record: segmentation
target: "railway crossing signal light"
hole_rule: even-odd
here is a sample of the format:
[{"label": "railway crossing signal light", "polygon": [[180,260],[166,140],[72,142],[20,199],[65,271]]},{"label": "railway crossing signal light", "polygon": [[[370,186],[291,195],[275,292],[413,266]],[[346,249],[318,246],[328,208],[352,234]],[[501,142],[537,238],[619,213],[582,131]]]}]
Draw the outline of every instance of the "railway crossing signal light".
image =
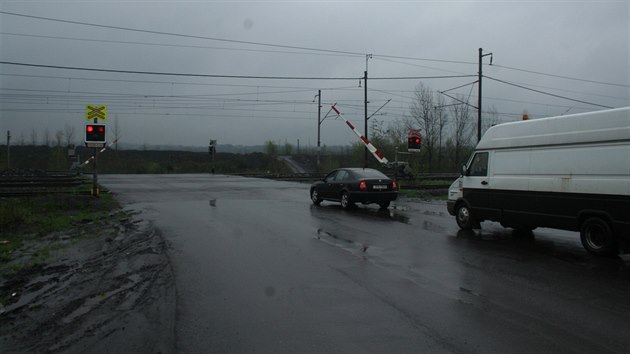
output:
[{"label": "railway crossing signal light", "polygon": [[421,137],[417,136],[411,136],[413,137],[408,137],[408,150],[411,151],[416,151],[420,150],[421,146]]},{"label": "railway crossing signal light", "polygon": [[85,143],[106,143],[106,130],[104,124],[86,124],[85,133]]}]

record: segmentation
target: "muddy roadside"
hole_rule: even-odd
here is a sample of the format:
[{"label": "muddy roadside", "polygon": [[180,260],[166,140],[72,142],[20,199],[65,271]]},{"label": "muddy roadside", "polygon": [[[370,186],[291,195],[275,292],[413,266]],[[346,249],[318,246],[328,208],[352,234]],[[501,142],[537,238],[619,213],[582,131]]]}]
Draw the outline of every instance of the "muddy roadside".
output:
[{"label": "muddy roadside", "polygon": [[[65,353],[104,352],[167,353],[174,350],[175,302],[175,290],[172,270],[166,254],[166,244],[157,230],[133,212],[116,207],[110,208],[98,217],[79,215],[75,221],[57,231],[44,233],[28,230],[19,239],[19,245],[3,254],[0,265],[0,351],[7,353],[20,352],[61,352]],[[6,230],[0,231],[0,243],[16,242],[17,237]]]}]

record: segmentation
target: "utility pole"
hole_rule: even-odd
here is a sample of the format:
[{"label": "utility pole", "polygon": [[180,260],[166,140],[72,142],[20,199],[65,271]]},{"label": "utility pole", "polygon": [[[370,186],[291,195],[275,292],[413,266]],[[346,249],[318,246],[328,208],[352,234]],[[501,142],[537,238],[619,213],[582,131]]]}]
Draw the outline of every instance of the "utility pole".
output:
[{"label": "utility pole", "polygon": [[[366,69],[364,72],[364,137],[368,140],[368,102],[367,91],[368,69],[368,59],[372,58],[372,54],[366,54]],[[364,167],[367,168],[368,166],[368,149],[369,148],[365,147],[364,152]]]},{"label": "utility pole", "polygon": [[492,65],[492,53],[483,54],[483,49],[479,47],[478,68],[478,118],[477,125],[478,123],[477,132],[478,142],[481,138],[481,133],[482,125],[481,127],[482,113],[482,76],[483,78],[482,71],[482,59],[486,56],[490,56],[490,65]]},{"label": "utility pole", "polygon": [[320,163],[320,136],[321,118],[320,120],[321,114],[321,90],[318,90],[318,95],[317,93],[318,101],[318,112],[317,117],[318,121],[317,130],[317,169],[319,173]]},{"label": "utility pole", "polygon": [[[367,97],[367,82],[368,74],[367,70],[365,71],[364,72],[364,113],[365,117],[364,122],[364,135],[366,139],[370,139],[368,137],[368,113],[367,108],[368,104]],[[368,168],[368,151],[367,147],[365,147],[364,152],[364,168]],[[366,59],[366,69],[367,67],[367,57]]]}]

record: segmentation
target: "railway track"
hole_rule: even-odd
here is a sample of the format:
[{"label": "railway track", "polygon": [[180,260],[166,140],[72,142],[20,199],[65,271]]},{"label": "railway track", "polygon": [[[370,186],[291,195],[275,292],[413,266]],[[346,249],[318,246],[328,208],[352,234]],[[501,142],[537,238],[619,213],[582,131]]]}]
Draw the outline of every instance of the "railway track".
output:
[{"label": "railway track", "polygon": [[[416,177],[415,179],[410,181],[404,180],[399,181],[400,186],[401,189],[410,190],[445,190],[449,188],[451,183],[460,175],[458,174],[451,174],[442,173],[438,174],[427,174]],[[326,174],[320,173],[303,173],[299,174],[233,174],[245,177],[259,178],[263,178],[286,181],[291,181],[304,182],[320,180],[324,178]],[[429,181],[437,181],[435,182],[427,182]],[[393,177],[393,175],[388,177]]]},{"label": "railway track", "polygon": [[45,194],[49,194],[70,193],[70,187],[74,187],[90,182],[85,177],[74,174],[57,174],[36,175],[28,176],[0,176],[0,197],[21,196],[27,196]]},{"label": "railway track", "polygon": [[[70,187],[74,187],[91,182],[90,174],[81,176],[75,174],[61,173],[52,173],[52,174],[21,176],[0,176],[0,197],[25,196],[48,194],[74,193]],[[424,175],[411,181],[400,180],[400,188],[404,190],[437,190],[448,189],[450,182],[446,183],[440,183],[440,181],[453,181],[457,176],[450,174],[432,174],[430,175]],[[264,174],[234,174],[240,176],[258,178],[264,178],[287,181],[296,181],[305,182],[319,180],[326,176],[325,174],[317,173],[304,173],[302,174],[284,174],[280,175]],[[436,183],[421,183],[430,180],[439,181]]]}]

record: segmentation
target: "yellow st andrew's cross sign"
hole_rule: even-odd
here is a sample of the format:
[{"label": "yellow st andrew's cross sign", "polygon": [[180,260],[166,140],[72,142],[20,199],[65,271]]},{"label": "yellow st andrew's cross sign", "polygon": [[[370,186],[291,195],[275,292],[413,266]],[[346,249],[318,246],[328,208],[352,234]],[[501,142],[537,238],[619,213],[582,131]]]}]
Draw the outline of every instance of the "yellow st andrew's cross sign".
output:
[{"label": "yellow st andrew's cross sign", "polygon": [[106,110],[107,109],[106,105],[95,106],[88,104],[86,107],[86,120],[88,120],[99,119],[104,121],[107,119],[107,115]]}]

